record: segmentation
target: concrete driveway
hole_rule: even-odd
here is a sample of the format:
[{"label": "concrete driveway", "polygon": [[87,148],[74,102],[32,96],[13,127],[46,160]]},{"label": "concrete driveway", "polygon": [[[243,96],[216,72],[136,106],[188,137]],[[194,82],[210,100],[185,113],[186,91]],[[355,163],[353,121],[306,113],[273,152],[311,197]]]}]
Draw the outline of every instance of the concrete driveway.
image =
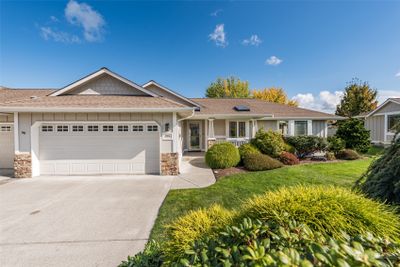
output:
[{"label": "concrete driveway", "polygon": [[143,249],[161,204],[170,189],[173,177],[159,176],[94,176],[90,177],[39,177],[31,179],[16,179],[0,185],[0,266],[116,266],[129,255],[132,255]]}]

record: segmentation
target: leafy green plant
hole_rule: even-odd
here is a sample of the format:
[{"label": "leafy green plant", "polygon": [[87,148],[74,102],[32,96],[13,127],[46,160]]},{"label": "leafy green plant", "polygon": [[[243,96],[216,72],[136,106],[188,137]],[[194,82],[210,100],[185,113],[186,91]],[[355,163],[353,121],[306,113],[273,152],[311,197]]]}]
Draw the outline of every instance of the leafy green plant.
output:
[{"label": "leafy green plant", "polygon": [[150,240],[146,245],[146,246],[143,252],[140,252],[134,256],[128,256],[127,260],[122,262],[119,266],[120,267],[147,267],[152,266],[157,267],[162,265],[163,261],[163,252],[162,252],[160,244],[152,240]]},{"label": "leafy green plant", "polygon": [[330,152],[332,152],[335,154],[336,154],[341,151],[345,149],[345,141],[340,138],[336,136],[331,136],[327,138],[328,144],[327,150]]},{"label": "leafy green plant", "polygon": [[312,154],[318,151],[325,151],[327,147],[327,143],[326,139],[320,137],[314,136],[289,136],[285,138],[287,143],[293,146],[294,147],[299,158],[303,158]]},{"label": "leafy green plant", "polygon": [[206,151],[205,160],[207,164],[210,168],[217,169],[222,169],[237,166],[240,161],[240,157],[238,149],[232,144],[228,142],[221,143],[215,144]]},{"label": "leafy green plant", "polygon": [[294,147],[292,145],[285,143],[284,150],[284,151],[294,154],[296,151]]},{"label": "leafy green plant", "polygon": [[261,154],[248,154],[243,160],[245,168],[248,170],[253,171],[261,171],[274,169],[282,167],[283,165],[281,162],[267,155]]},{"label": "leafy green plant", "polygon": [[283,164],[288,165],[296,165],[300,163],[299,159],[293,154],[288,152],[283,151],[279,156],[279,159]]},{"label": "leafy green plant", "polygon": [[365,129],[363,120],[352,118],[347,120],[338,122],[338,128],[336,134],[337,137],[345,141],[346,148],[356,150],[363,153],[367,152],[370,147],[370,130]]},{"label": "leafy green plant", "polygon": [[359,159],[361,158],[359,154],[355,151],[351,149],[346,149],[341,151],[340,151],[336,154],[336,158],[346,160],[354,160]]},{"label": "leafy green plant", "polygon": [[245,144],[244,144],[239,147],[239,152],[242,162],[244,158],[250,154],[259,154],[261,153],[258,148],[253,145],[249,143]]},{"label": "leafy green plant", "polygon": [[270,130],[266,131],[262,128],[256,133],[255,138],[251,139],[251,143],[255,146],[263,153],[273,157],[278,157],[281,152],[284,151],[285,146],[285,142],[284,141],[281,133],[274,131]]},{"label": "leafy green plant", "polygon": [[400,137],[391,144],[391,146],[385,150],[383,155],[375,160],[370,166],[367,172],[356,182],[356,186],[365,194],[370,197],[382,201],[398,205],[400,205]]},{"label": "leafy green plant", "polygon": [[332,152],[326,152],[325,156],[327,160],[332,161],[330,160],[335,160],[336,158],[334,153]]}]

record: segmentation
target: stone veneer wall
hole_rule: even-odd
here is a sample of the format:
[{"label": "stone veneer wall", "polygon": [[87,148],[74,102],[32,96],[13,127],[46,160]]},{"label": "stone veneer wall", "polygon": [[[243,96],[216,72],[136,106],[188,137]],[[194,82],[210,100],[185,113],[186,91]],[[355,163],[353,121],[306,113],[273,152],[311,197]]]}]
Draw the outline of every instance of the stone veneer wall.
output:
[{"label": "stone veneer wall", "polygon": [[14,159],[14,177],[17,178],[31,178],[32,176],[32,169],[31,154],[29,153],[16,153]]},{"label": "stone veneer wall", "polygon": [[161,174],[164,175],[178,175],[179,173],[179,153],[162,153],[161,156]]}]

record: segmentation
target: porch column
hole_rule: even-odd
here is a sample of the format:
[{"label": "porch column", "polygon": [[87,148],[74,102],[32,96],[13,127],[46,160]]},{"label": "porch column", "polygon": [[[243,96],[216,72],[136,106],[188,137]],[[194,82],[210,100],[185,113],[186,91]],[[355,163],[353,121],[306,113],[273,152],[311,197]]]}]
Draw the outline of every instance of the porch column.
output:
[{"label": "porch column", "polygon": [[312,122],[312,120],[307,120],[307,135],[309,136],[313,135]]},{"label": "porch column", "polygon": [[256,119],[252,119],[251,122],[252,120],[252,138],[254,138],[256,133],[258,130],[258,124]]},{"label": "porch column", "polygon": [[289,120],[288,123],[289,124],[288,127],[289,125],[288,130],[288,135],[290,136],[294,136],[294,127],[295,129],[294,125],[294,123],[295,125],[294,120]]},{"label": "porch column", "polygon": [[214,119],[210,118],[212,119],[208,119],[208,123],[207,142],[207,148],[211,147],[215,142],[214,125]]}]

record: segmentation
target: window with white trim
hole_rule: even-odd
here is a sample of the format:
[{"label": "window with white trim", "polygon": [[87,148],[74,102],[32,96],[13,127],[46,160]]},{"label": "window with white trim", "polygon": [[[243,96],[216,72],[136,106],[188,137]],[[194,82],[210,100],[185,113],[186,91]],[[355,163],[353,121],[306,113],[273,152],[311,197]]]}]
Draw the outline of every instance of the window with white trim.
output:
[{"label": "window with white trim", "polygon": [[396,131],[396,127],[400,127],[400,114],[395,114],[393,115],[387,115],[387,121],[388,119],[387,126],[387,131],[393,133]]},{"label": "window with white trim", "polygon": [[88,132],[98,132],[99,130],[99,126],[97,125],[88,125],[87,128]]},{"label": "window with white trim", "polygon": [[246,136],[246,122],[242,121],[230,121],[229,124],[229,138],[245,138]]},{"label": "window with white trim", "polygon": [[150,132],[154,132],[158,131],[158,126],[156,125],[148,125],[147,127],[147,131]]},{"label": "window with white trim", "polygon": [[306,121],[295,121],[294,124],[294,135],[296,136],[307,135],[308,129],[308,122]]},{"label": "window with white trim", "polygon": [[53,132],[53,126],[51,125],[42,125],[41,127],[41,131],[44,132]]},{"label": "window with white trim", "polygon": [[0,131],[3,132],[11,132],[12,128],[11,125],[3,125],[0,127]]},{"label": "window with white trim", "polygon": [[103,125],[103,132],[110,132],[114,131],[114,126],[112,125]]},{"label": "window with white trim", "polygon": [[128,132],[129,130],[129,129],[128,125],[118,125],[118,132]]},{"label": "window with white trim", "polygon": [[144,130],[144,129],[143,125],[133,125],[132,127],[132,131],[135,132],[143,132]]},{"label": "window with white trim", "polygon": [[83,132],[84,130],[84,129],[83,125],[73,125],[72,127],[72,131],[75,132]]},{"label": "window with white trim", "polygon": [[279,121],[278,124],[279,132],[283,135],[288,135],[288,123],[289,125],[288,121]]},{"label": "window with white trim", "polygon": [[68,132],[69,130],[69,126],[67,125],[57,125],[57,132]]}]

